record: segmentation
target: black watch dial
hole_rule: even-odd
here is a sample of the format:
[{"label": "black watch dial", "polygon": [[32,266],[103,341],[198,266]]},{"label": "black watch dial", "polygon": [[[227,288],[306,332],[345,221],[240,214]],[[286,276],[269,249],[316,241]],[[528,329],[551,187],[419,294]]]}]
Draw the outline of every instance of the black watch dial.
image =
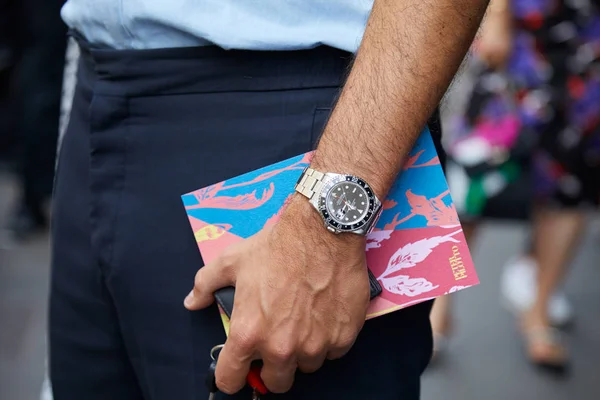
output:
[{"label": "black watch dial", "polygon": [[333,186],[326,197],[326,206],[327,210],[333,219],[338,222],[344,224],[353,224],[362,221],[366,215],[369,207],[369,201],[368,196],[364,188],[353,182],[340,182]]},{"label": "black watch dial", "polygon": [[320,201],[320,208],[327,223],[336,229],[342,231],[354,231],[363,228],[373,215],[374,211],[374,195],[372,191],[365,182],[355,177],[347,176],[329,186]]}]

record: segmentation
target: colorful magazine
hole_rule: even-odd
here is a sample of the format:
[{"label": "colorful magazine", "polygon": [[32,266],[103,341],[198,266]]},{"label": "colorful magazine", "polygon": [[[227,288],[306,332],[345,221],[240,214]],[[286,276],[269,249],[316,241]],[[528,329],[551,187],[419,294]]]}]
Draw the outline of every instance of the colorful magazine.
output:
[{"label": "colorful magazine", "polygon": [[[401,173],[383,203],[383,212],[373,231],[368,235],[366,249],[368,267],[382,286],[382,293],[371,301],[367,318],[372,318],[475,285],[479,283],[467,245],[429,130],[425,129],[417,141]],[[275,223],[294,191],[294,187],[304,168],[308,166],[312,153],[306,153],[184,195],[182,199],[198,246],[205,263],[210,262],[227,246],[253,235],[269,224]],[[226,332],[230,322],[222,309],[221,312]]]}]

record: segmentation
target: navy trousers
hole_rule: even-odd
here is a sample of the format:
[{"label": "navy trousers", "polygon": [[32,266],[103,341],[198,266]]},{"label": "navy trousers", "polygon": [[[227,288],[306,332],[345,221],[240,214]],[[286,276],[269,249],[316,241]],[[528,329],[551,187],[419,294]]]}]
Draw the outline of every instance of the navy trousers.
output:
[{"label": "navy trousers", "polygon": [[[92,48],[83,42],[72,114],[60,154],[55,189],[52,230],[53,242],[50,324],[50,371],[55,400],[177,400],[206,399],[208,394],[204,385],[211,347],[226,340],[216,307],[194,313],[185,310],[182,301],[192,287],[196,271],[203,265],[179,195],[310,150],[326,122],[350,61],[350,54],[326,47],[294,52],[252,52],[202,48],[119,51]],[[349,354],[340,360],[328,362],[316,374],[298,374],[293,389],[288,394],[268,397],[287,399],[419,399],[420,377],[430,358],[432,339],[428,317],[431,304],[426,303],[368,321]],[[231,398],[250,399],[248,390]]]}]

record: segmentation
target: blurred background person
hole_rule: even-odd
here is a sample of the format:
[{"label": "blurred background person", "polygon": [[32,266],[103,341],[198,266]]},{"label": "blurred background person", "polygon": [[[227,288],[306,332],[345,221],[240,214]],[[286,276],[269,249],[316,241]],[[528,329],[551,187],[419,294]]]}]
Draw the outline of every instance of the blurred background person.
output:
[{"label": "blurred background person", "polygon": [[[515,123],[516,114],[513,100],[508,88],[508,81],[503,72],[512,50],[512,20],[509,7],[509,0],[492,0],[471,51],[465,60],[459,76],[455,81],[444,104],[442,116],[444,128],[444,144],[448,152],[447,175],[454,202],[460,215],[466,239],[472,247],[478,224],[489,201],[518,179],[518,166],[508,160],[519,130]],[[434,359],[444,350],[452,329],[451,295],[437,298],[432,309],[431,319],[434,338]],[[489,186],[490,177],[496,181],[494,187]]]},{"label": "blurred background person", "polygon": [[[7,118],[2,136],[12,137],[11,144],[16,141],[16,146],[11,149],[20,185],[20,196],[15,203],[7,225],[8,231],[18,239],[22,239],[39,229],[47,227],[47,206],[52,190],[58,129],[64,60],[66,45],[66,27],[60,17],[60,9],[64,0],[0,0],[4,2],[0,7],[7,12],[0,21],[9,27],[2,29],[4,40],[10,50],[12,65],[9,78],[10,86],[5,106]],[[3,42],[0,37],[0,49]]]},{"label": "blurred background person", "polygon": [[[472,90],[461,115],[449,116],[454,132],[467,132],[466,136],[451,144],[450,154],[463,167],[463,172],[468,178],[467,186],[452,192],[456,200],[463,201],[463,214],[477,222],[483,211],[499,193],[518,188],[528,166],[526,156],[533,140],[534,146],[530,160],[533,201],[533,232],[529,255],[518,258],[505,271],[502,288],[506,302],[519,313],[519,322],[529,360],[536,365],[555,372],[566,372],[568,356],[560,335],[551,326],[567,323],[572,317],[568,301],[559,290],[580,236],[584,230],[586,210],[596,209],[600,193],[600,72],[598,58],[600,51],[600,22],[597,5],[589,1],[570,2],[513,0],[511,4],[494,2],[482,29],[481,37],[475,45],[473,60],[468,63],[475,71],[475,82],[459,82],[459,86],[471,84]],[[436,301],[431,319],[438,343],[442,343],[448,334],[451,320],[449,298]]]},{"label": "blurred background person", "polygon": [[530,360],[537,365],[562,373],[568,365],[568,356],[560,337],[551,325],[548,315],[548,305],[554,291],[561,283],[585,226],[586,211],[596,210],[600,196],[600,19],[597,3],[589,1],[540,1],[512,0],[517,33],[515,38],[511,74],[519,89],[518,97],[523,119],[537,128],[538,141],[532,162],[533,170],[534,206],[533,257],[537,266],[537,290],[533,305],[522,317],[522,328]]}]

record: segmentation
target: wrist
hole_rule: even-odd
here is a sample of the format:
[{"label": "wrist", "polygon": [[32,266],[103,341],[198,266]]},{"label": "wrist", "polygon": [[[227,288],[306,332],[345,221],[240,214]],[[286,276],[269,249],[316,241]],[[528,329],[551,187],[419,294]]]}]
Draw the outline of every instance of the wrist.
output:
[{"label": "wrist", "polygon": [[[346,175],[350,175],[358,177],[369,185],[377,197],[378,197],[382,202],[393,182],[395,175],[386,176],[383,172],[377,172],[373,164],[367,164],[360,162],[344,162],[342,158],[327,157],[317,151],[309,167],[323,173],[336,173]],[[377,163],[381,165],[385,163]],[[349,159],[350,157],[345,158]]]},{"label": "wrist", "polygon": [[292,231],[296,240],[302,240],[312,242],[311,245],[327,244],[338,245],[360,245],[364,247],[366,240],[364,236],[351,233],[344,233],[336,234],[329,231],[319,213],[309,201],[306,197],[298,193],[294,193],[280,219],[284,226]]}]

